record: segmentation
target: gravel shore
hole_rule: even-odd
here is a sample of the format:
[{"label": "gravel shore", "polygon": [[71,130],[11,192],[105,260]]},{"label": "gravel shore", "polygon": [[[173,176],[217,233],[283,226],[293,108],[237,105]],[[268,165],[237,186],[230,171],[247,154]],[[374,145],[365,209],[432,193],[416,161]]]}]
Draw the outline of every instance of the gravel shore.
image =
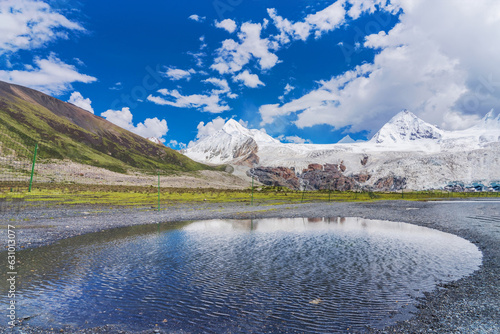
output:
[{"label": "gravel shore", "polygon": [[[440,287],[419,300],[418,311],[411,319],[377,332],[386,333],[500,333],[500,200],[485,200],[478,201],[423,202],[389,201],[353,203],[313,203],[251,206],[247,204],[229,203],[210,203],[180,204],[166,208],[159,212],[149,208],[112,208],[81,206],[59,206],[30,209],[24,209],[17,213],[2,212],[0,222],[3,227],[0,231],[1,240],[7,240],[6,224],[16,226],[18,246],[24,248],[40,247],[74,236],[114,228],[135,225],[188,220],[213,219],[292,217],[332,217],[336,216],[359,217],[404,222],[428,227],[457,235],[466,239],[475,244],[483,253],[483,265],[473,275]],[[40,333],[45,331],[29,327],[26,322],[12,330],[4,328],[1,332],[10,333]],[[80,331],[82,333],[126,333],[117,328],[103,327]]]}]

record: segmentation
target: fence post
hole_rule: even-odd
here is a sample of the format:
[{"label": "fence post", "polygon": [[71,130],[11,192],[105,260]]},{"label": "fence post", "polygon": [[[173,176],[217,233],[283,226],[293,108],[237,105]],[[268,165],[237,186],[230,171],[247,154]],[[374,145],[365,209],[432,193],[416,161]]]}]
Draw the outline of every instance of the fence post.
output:
[{"label": "fence post", "polygon": [[35,166],[37,153],[38,147],[38,143],[36,143],[35,146],[34,154],[32,163],[32,167],[30,180],[29,187],[29,191],[30,193],[32,189],[32,185],[33,179]]},{"label": "fence post", "polygon": [[160,173],[158,170],[158,211],[160,211]]}]

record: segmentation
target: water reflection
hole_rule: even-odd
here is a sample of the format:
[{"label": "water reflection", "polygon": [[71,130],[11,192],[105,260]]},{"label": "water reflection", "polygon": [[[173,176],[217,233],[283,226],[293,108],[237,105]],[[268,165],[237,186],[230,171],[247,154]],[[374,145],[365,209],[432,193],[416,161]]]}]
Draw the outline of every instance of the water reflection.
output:
[{"label": "water reflection", "polygon": [[353,218],[330,218],[235,220],[216,220],[189,222],[173,225],[131,227],[68,239],[56,245],[18,253],[21,259],[20,284],[21,316],[35,316],[30,322],[37,325],[54,327],[70,324],[76,327],[89,327],[107,324],[119,323],[136,330],[160,326],[168,330],[182,330],[193,332],[334,332],[363,329],[367,326],[379,328],[409,316],[415,298],[434,288],[437,283],[453,281],[476,270],[481,262],[481,253],[474,245],[459,237],[427,228],[401,223]]}]

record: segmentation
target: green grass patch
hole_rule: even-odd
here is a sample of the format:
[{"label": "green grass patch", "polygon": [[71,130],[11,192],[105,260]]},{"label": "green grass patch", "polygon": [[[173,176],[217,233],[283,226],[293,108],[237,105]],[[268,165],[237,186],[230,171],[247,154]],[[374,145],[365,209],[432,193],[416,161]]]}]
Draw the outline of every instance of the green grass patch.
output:
[{"label": "green grass patch", "polygon": [[[20,202],[24,205],[92,205],[113,207],[118,206],[137,206],[157,208],[158,204],[158,188],[153,186],[120,186],[69,184],[36,184],[30,194],[25,190],[15,193],[9,192],[10,186],[2,187],[0,183],[0,203],[6,204]],[[419,201],[475,198],[488,197],[499,197],[500,193],[472,192],[455,193],[440,191],[402,192],[368,192],[308,191],[304,192],[287,190],[276,191],[276,189],[268,187],[253,192],[253,205],[285,205],[291,203],[324,202],[370,202],[384,200],[396,200]],[[164,207],[181,203],[245,203],[250,205],[252,201],[252,189],[238,190],[221,189],[160,188],[160,206]]]}]

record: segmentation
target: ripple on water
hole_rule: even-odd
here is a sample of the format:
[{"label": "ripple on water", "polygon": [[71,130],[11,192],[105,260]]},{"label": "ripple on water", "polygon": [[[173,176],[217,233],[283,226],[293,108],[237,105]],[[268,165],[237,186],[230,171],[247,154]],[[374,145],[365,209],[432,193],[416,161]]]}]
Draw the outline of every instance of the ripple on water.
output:
[{"label": "ripple on water", "polygon": [[170,330],[182,330],[196,332],[334,332],[371,327],[380,328],[409,316],[416,298],[435,288],[436,284],[455,280],[471,273],[481,265],[481,254],[476,246],[457,236],[408,224],[352,218],[312,219],[211,220],[186,223],[176,229],[159,225],[157,230],[149,226],[123,229],[70,239],[56,245],[20,253],[24,266],[19,290],[20,310],[27,315],[41,314],[32,320],[32,324],[53,326],[69,324],[79,327],[91,327],[107,324],[122,323],[134,330],[158,325]]}]

